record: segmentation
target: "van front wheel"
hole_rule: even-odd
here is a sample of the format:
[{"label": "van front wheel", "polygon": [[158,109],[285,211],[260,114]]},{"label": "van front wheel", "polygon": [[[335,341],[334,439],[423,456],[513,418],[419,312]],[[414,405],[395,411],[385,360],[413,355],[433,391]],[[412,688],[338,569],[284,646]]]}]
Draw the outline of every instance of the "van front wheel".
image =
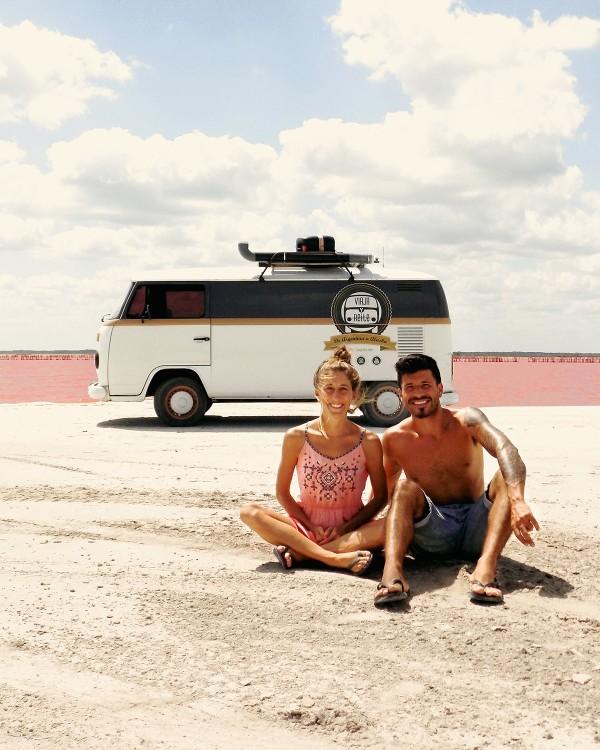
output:
[{"label": "van front wheel", "polygon": [[408,412],[404,407],[401,400],[400,390],[396,384],[391,382],[380,382],[371,384],[367,389],[366,396],[366,401],[360,407],[368,422],[376,426],[387,427],[396,424],[408,416]]},{"label": "van front wheel", "polygon": [[162,422],[170,426],[178,426],[182,427],[195,425],[202,419],[209,406],[208,400],[201,386],[192,379],[181,377],[168,379],[158,387],[154,396],[154,408],[157,415]]}]

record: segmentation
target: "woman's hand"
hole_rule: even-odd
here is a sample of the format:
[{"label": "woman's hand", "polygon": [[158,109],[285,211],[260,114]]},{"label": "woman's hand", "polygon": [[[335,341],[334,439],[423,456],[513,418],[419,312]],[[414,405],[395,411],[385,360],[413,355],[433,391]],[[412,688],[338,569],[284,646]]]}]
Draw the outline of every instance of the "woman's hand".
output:
[{"label": "woman's hand", "polygon": [[322,546],[332,541],[339,536],[338,528],[334,527],[325,528],[318,526],[311,528],[314,534],[316,542],[321,546]]}]

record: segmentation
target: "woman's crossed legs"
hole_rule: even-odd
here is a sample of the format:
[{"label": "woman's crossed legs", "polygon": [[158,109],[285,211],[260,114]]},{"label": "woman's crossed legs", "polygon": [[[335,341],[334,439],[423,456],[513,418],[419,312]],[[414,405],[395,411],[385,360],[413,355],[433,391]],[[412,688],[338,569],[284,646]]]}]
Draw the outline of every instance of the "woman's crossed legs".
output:
[{"label": "woman's crossed legs", "polygon": [[311,540],[298,531],[288,516],[256,503],[250,503],[242,507],[240,514],[241,520],[269,543],[277,547],[286,548],[279,551],[286,563],[286,567],[292,567],[293,561],[299,561],[303,559],[312,559],[332,567],[348,569],[357,575],[365,572],[372,558],[369,550],[383,547],[385,536],[385,519],[376,519],[322,546]]}]

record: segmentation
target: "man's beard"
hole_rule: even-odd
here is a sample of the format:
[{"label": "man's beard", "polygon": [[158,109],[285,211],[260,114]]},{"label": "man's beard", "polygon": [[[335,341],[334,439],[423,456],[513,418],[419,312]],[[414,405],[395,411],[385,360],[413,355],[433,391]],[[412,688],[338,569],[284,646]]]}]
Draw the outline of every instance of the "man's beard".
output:
[{"label": "man's beard", "polygon": [[431,416],[437,412],[440,406],[440,402],[438,401],[430,400],[428,403],[421,406],[417,406],[411,405],[408,408],[410,413],[413,418],[418,419],[422,419],[427,418]]}]

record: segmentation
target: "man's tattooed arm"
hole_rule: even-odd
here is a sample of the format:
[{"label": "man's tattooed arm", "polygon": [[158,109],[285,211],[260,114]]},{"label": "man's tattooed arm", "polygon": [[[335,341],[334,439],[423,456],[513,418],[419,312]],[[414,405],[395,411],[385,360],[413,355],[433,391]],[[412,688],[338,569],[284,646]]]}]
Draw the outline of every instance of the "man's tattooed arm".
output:
[{"label": "man's tattooed arm", "polygon": [[517,539],[527,546],[533,546],[534,542],[531,535],[534,530],[539,529],[539,525],[524,498],[524,491],[526,472],[525,465],[520,457],[517,449],[503,433],[491,424],[485,415],[478,409],[470,407],[459,412],[462,422],[469,430],[474,439],[479,443],[493,456],[497,458],[501,473],[505,483],[510,509],[510,519],[511,527]]},{"label": "man's tattooed arm", "polygon": [[474,438],[493,456],[498,460],[499,467],[506,484],[510,487],[521,487],[522,494],[526,476],[526,467],[519,454],[518,450],[506,436],[490,422],[482,411],[472,406],[461,410],[462,421],[469,429]]}]

